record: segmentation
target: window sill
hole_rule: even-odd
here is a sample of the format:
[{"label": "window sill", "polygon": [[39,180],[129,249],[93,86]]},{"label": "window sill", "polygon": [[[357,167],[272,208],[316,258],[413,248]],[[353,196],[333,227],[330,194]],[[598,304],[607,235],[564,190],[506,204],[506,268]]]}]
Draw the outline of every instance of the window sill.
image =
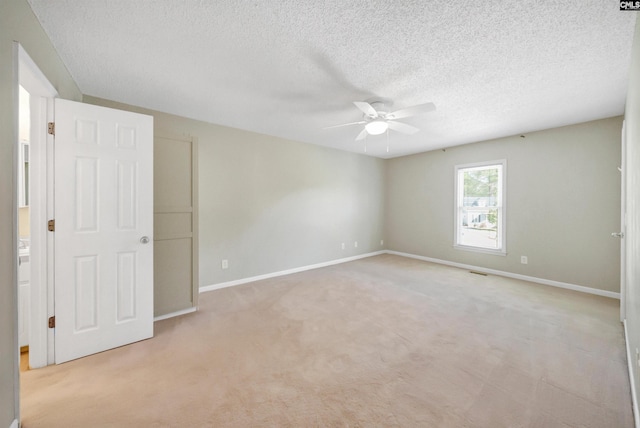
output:
[{"label": "window sill", "polygon": [[486,248],[476,247],[461,245],[454,244],[454,249],[459,250],[466,251],[475,252],[494,255],[499,256],[505,256],[507,255],[506,251],[502,249],[500,250]]}]

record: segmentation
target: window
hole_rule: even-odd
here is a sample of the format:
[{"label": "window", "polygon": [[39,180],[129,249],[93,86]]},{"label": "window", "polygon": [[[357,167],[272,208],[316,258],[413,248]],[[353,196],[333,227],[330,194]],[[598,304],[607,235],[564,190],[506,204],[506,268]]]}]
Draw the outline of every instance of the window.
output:
[{"label": "window", "polygon": [[455,247],[457,248],[506,255],[505,240],[504,220],[505,214],[504,209],[506,160],[500,160],[469,165],[458,165],[455,169],[456,192]]}]

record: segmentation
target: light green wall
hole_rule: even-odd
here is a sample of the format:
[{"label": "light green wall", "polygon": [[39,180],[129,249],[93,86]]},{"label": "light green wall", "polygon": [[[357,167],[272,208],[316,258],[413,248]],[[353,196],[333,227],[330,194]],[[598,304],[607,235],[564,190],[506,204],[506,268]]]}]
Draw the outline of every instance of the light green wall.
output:
[{"label": "light green wall", "polygon": [[[640,19],[636,23],[629,83],[625,115],[627,150],[627,165],[625,169],[627,180],[627,226],[625,243],[626,247],[627,313],[626,323],[628,334],[628,345],[633,359],[636,351],[640,346]],[[637,365],[634,360],[630,366],[633,371],[633,386],[637,397],[639,392],[640,376]]]},{"label": "light green wall", "polygon": [[[299,267],[381,250],[380,242],[383,238],[384,182],[384,160],[225,127],[85,96],[85,102],[153,115],[156,135],[192,135],[199,139],[199,211],[200,285],[205,286]],[[229,269],[221,270],[221,259],[229,260]],[[343,241],[346,246],[345,250],[340,249]]]},{"label": "light green wall", "polygon": [[[387,164],[386,229],[389,249],[412,254],[610,291],[619,292],[619,242],[609,234],[619,229],[620,197],[620,145],[622,118],[618,117],[527,134],[522,139],[518,136],[476,143],[389,160]],[[454,249],[454,165],[507,159],[506,239],[507,257]],[[528,265],[520,264],[520,255],[528,256]]]},{"label": "light green wall", "polygon": [[15,322],[16,318],[16,283],[15,279],[16,253],[16,221],[17,213],[14,195],[15,172],[13,159],[15,155],[14,144],[17,140],[15,133],[17,118],[14,114],[14,108],[17,102],[17,78],[14,74],[18,67],[14,60],[14,41],[19,42],[47,77],[63,98],[81,100],[81,94],[32,12],[26,0],[0,0],[0,220],[0,290],[0,427],[8,427],[18,416],[18,401],[16,395],[18,382],[17,365],[18,354]]}]

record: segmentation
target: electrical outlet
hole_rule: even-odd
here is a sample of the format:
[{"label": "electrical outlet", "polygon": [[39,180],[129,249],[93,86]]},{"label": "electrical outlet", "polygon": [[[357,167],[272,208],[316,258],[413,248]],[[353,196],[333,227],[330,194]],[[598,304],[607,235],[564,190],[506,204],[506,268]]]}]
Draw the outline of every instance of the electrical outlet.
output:
[{"label": "electrical outlet", "polygon": [[358,247],[358,243],[356,240],[354,243],[354,247],[358,248],[356,247]]},{"label": "electrical outlet", "polygon": [[528,257],[526,256],[521,256],[521,264],[526,264],[524,265],[528,264]]},{"label": "electrical outlet", "polygon": [[383,246],[384,244],[384,240],[380,240],[380,246]]},{"label": "electrical outlet", "polygon": [[342,250],[346,249],[345,248],[345,243],[342,243],[341,246]]},{"label": "electrical outlet", "polygon": [[223,261],[222,259],[221,265],[222,269],[227,269],[228,267],[228,260],[224,259]]}]

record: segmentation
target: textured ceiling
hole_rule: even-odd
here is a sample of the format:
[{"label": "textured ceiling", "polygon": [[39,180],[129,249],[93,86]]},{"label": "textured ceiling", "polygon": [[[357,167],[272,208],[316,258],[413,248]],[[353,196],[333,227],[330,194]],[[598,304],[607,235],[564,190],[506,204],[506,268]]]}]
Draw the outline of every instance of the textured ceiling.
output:
[{"label": "textured ceiling", "polygon": [[[623,114],[633,32],[637,12],[621,12],[618,0],[585,0],[573,2],[555,0],[449,1],[407,0],[339,0],[317,1],[285,0],[220,1],[174,0],[135,1],[127,0],[29,0],[35,13],[83,93],[94,96],[274,136],[362,153],[366,143],[368,155],[387,158]],[[387,136],[370,136],[363,142],[353,141],[362,128],[354,126],[325,130],[328,126],[361,120],[363,114],[351,103],[374,97],[392,99],[394,110],[427,102],[435,103],[438,111],[401,120],[422,130],[410,137],[391,131],[387,153]]]}]

